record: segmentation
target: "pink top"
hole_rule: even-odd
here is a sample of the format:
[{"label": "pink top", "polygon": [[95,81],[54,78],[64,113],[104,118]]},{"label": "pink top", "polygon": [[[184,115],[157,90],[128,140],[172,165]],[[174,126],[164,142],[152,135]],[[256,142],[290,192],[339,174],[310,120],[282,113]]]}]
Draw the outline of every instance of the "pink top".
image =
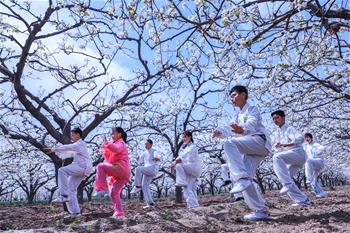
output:
[{"label": "pink top", "polygon": [[120,170],[123,175],[124,176],[119,178],[125,178],[129,179],[131,175],[131,167],[128,154],[128,149],[125,143],[121,138],[113,143],[108,141],[103,144],[100,149],[100,150],[103,154],[106,161],[111,164],[115,165],[116,169]]}]

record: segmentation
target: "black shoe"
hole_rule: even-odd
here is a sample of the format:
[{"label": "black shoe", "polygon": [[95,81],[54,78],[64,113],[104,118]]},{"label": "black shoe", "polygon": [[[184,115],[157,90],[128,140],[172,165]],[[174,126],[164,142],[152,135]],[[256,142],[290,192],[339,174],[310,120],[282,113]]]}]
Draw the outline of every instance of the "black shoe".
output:
[{"label": "black shoe", "polygon": [[237,197],[239,198],[235,198],[234,202],[244,201],[244,197]]},{"label": "black shoe", "polygon": [[222,184],[223,187],[228,185],[232,183],[233,182],[229,180],[225,180],[223,186]]}]

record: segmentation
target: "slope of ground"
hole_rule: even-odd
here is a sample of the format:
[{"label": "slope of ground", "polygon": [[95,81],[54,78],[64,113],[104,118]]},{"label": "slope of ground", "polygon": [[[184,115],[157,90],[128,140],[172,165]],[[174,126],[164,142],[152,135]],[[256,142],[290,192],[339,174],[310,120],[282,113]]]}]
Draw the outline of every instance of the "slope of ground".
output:
[{"label": "slope of ground", "polygon": [[311,206],[300,208],[292,207],[290,201],[287,196],[280,196],[278,192],[268,192],[265,196],[274,220],[266,222],[247,222],[243,220],[243,215],[249,213],[249,209],[243,202],[233,203],[229,195],[205,196],[200,199],[202,207],[192,210],[186,209],[184,205],[175,205],[171,199],[159,200],[157,204],[157,208],[149,212],[142,209],[143,203],[135,200],[124,202],[126,217],[116,219],[111,217],[112,211],[110,203],[105,201],[88,203],[84,204],[83,210],[84,214],[80,217],[76,218],[65,217],[61,207],[38,205],[31,205],[19,207],[0,207],[0,231],[19,232],[126,232],[233,232],[274,232],[279,233],[288,232],[313,232],[317,233],[328,232],[350,232],[350,186],[344,186],[328,192],[328,197],[321,199],[317,199],[308,193],[313,203]]}]

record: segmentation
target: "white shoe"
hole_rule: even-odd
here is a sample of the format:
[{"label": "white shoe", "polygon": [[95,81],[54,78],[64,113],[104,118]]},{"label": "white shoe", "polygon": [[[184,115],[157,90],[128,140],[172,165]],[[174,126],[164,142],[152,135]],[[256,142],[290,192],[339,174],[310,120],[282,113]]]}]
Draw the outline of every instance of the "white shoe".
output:
[{"label": "white shoe", "polygon": [[326,196],[326,194],[322,193],[321,194],[317,194],[316,197],[319,198],[325,198]]},{"label": "white shoe", "polygon": [[58,196],[57,198],[52,201],[52,203],[64,203],[69,201],[69,198],[67,197],[62,196]]},{"label": "white shoe", "polygon": [[247,189],[251,184],[252,186],[252,181],[249,179],[241,179],[237,181],[234,186],[230,191],[231,195],[233,193],[240,193]]},{"label": "white shoe", "polygon": [[305,200],[305,201],[297,203],[293,203],[292,206],[293,207],[301,207],[311,205],[311,201],[308,199]]},{"label": "white shoe", "polygon": [[112,217],[115,218],[124,218],[125,216],[124,212],[115,212]]},{"label": "white shoe", "polygon": [[82,215],[79,213],[69,213],[68,216],[71,217],[79,217]]},{"label": "white shoe", "polygon": [[280,191],[280,194],[284,194],[288,192],[289,192],[289,191],[291,188],[291,184],[288,184],[284,185]]},{"label": "white shoe", "polygon": [[154,209],[155,208],[154,204],[149,205],[143,206],[143,209]]},{"label": "white shoe", "polygon": [[135,194],[141,191],[141,188],[134,186],[130,193],[133,194]]},{"label": "white shoe", "polygon": [[267,220],[271,220],[272,218],[270,214],[266,212],[264,212],[256,211],[244,216],[244,220],[251,221]]},{"label": "white shoe", "polygon": [[102,198],[109,194],[109,191],[107,190],[100,190],[96,191],[93,195],[93,197],[100,198]]}]

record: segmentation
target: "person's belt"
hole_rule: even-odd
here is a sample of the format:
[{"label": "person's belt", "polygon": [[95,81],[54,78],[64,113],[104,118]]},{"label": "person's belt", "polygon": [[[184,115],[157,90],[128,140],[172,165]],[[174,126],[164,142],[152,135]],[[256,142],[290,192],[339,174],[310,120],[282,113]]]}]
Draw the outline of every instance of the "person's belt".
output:
[{"label": "person's belt", "polygon": [[118,163],[113,163],[112,166],[115,170],[116,169],[120,168],[120,164]]},{"label": "person's belt", "polygon": [[255,134],[251,136],[258,136],[262,138],[262,139],[266,141],[266,137],[265,134]]}]

